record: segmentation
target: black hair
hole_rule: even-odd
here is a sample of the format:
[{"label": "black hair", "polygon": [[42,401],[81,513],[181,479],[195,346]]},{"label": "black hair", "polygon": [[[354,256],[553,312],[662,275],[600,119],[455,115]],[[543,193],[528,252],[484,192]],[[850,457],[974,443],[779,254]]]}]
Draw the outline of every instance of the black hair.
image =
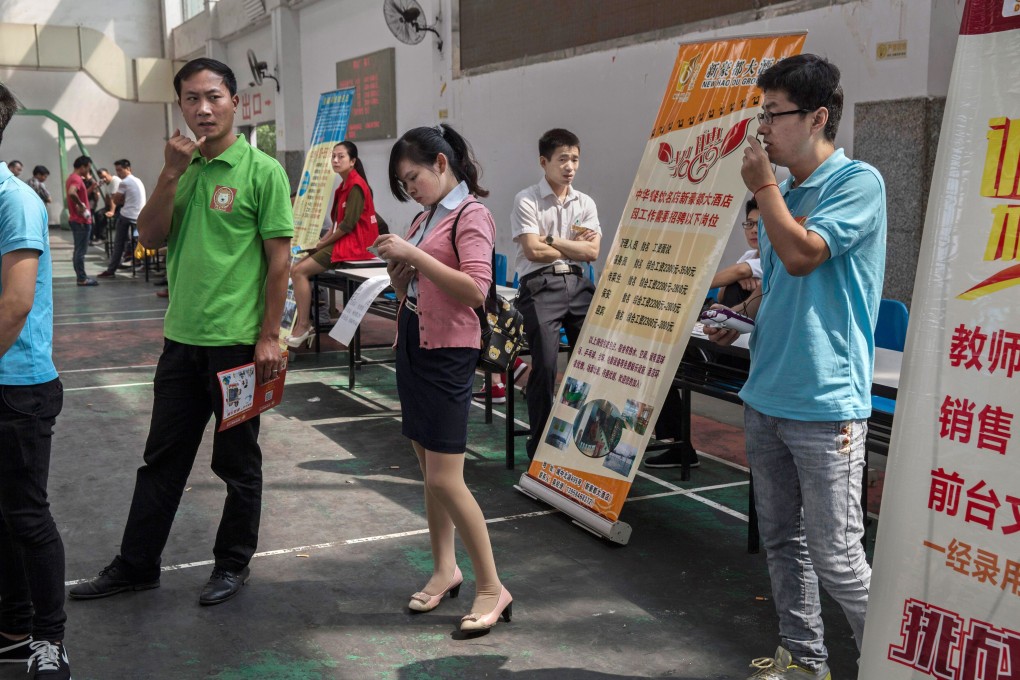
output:
[{"label": "black hair", "polygon": [[14,164],[17,164],[23,167],[24,167],[24,165],[20,160],[14,159],[8,162],[9,167]]},{"label": "black hair", "polygon": [[[343,146],[345,149],[350,159],[354,160],[354,168],[357,172],[365,181],[368,184],[367,174],[363,164],[360,159],[357,147],[352,141],[344,140],[334,145],[333,149],[339,146]],[[374,192],[369,185],[369,189],[374,197]]]},{"label": "black hair", "polygon": [[105,173],[109,174],[109,170],[106,168],[101,168],[97,170],[97,174],[101,174]]},{"label": "black hair", "polygon": [[408,131],[395,143],[391,150],[388,172],[391,191],[398,201],[406,202],[410,199],[397,175],[397,166],[403,159],[419,165],[432,166],[436,161],[440,153],[445,155],[456,178],[467,183],[470,193],[480,197],[489,196],[489,191],[481,187],[477,182],[481,172],[466,140],[446,123],[431,127],[419,127]]},{"label": "black hair", "polygon": [[759,207],[755,197],[753,197],[747,201],[745,207],[745,217],[752,211],[759,210]]},{"label": "black hair", "polygon": [[47,167],[42,165],[36,165],[33,170],[33,175],[37,175],[42,174],[47,175],[51,174]]},{"label": "black hair", "polygon": [[92,164],[92,159],[86,155],[82,155],[75,159],[73,163],[74,170],[84,166]]},{"label": "black hair", "polygon": [[3,135],[6,128],[18,109],[21,108],[19,103],[16,99],[11,91],[4,85],[0,82],[0,143],[2,143]]},{"label": "black hair", "polygon": [[235,75],[229,66],[217,60],[205,57],[189,60],[176,74],[173,82],[178,99],[180,99],[182,82],[201,71],[208,70],[222,77],[231,96],[237,95],[237,83]]},{"label": "black hair", "polygon": [[840,72],[838,67],[822,57],[807,53],[786,58],[781,60],[759,75],[757,82],[758,87],[764,91],[776,90],[785,92],[790,100],[800,108],[813,112],[819,108],[824,107],[828,110],[828,120],[824,129],[824,137],[831,142],[835,140],[843,109],[843,91],[840,85]]},{"label": "black hair", "polygon": [[117,166],[129,169],[131,168],[131,163],[128,159],[124,158],[123,159],[115,160],[114,165],[116,168]]},{"label": "black hair", "polygon": [[579,138],[573,133],[565,129],[555,128],[544,133],[539,140],[538,144],[540,155],[548,160],[552,160],[552,154],[559,148],[564,146],[580,148]]}]

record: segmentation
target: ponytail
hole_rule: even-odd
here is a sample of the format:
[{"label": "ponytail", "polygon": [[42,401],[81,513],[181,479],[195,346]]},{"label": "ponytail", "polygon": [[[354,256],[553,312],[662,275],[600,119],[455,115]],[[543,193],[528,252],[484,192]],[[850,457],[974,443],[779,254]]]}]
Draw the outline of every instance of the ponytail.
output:
[{"label": "ponytail", "polygon": [[408,131],[395,143],[391,151],[389,162],[389,181],[392,194],[402,203],[410,200],[397,176],[397,166],[403,159],[419,165],[432,166],[436,161],[440,152],[447,157],[452,172],[457,179],[466,183],[470,193],[479,197],[486,197],[490,192],[479,185],[481,170],[466,140],[449,125],[441,124],[433,127],[419,127]]},{"label": "ponytail", "polygon": [[362,177],[369,189],[370,193],[374,196],[374,192],[369,184],[366,171],[363,164],[360,159],[357,147],[353,142],[345,140],[338,143],[333,147],[334,149],[338,146],[343,146],[347,152],[349,157],[354,163],[354,170]]}]

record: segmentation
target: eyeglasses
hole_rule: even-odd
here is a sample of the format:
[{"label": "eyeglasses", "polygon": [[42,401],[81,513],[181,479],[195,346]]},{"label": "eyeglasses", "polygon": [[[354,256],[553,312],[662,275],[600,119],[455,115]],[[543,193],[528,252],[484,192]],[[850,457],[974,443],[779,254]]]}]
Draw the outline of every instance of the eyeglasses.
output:
[{"label": "eyeglasses", "polygon": [[747,220],[743,222],[742,221],[742,225],[745,230],[749,230],[754,228],[758,226],[758,220]]},{"label": "eyeglasses", "polygon": [[811,113],[810,109],[799,108],[794,110],[776,113],[766,111],[761,113],[757,114],[757,118],[760,124],[765,124],[772,125],[774,118],[794,114],[798,114]]}]

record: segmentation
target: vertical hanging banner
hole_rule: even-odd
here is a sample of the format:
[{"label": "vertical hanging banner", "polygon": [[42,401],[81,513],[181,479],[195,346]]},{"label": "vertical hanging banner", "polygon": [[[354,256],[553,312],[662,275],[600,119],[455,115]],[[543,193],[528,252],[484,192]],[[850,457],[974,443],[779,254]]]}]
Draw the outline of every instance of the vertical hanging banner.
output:
[{"label": "vertical hanging banner", "polygon": [[[332,169],[331,160],[332,149],[338,143],[344,140],[354,98],[355,88],[345,88],[321,94],[317,111],[309,150],[306,156],[296,197],[293,204],[294,226],[294,235],[292,239],[292,253],[310,248],[317,243],[330,203],[335,174]],[[292,287],[288,287],[281,325],[281,343],[291,333],[296,317],[296,304]],[[294,256],[291,264],[297,260]]]},{"label": "vertical hanging banner", "polygon": [[762,95],[755,84],[759,74],[783,58],[801,53],[805,35],[801,34],[748,37],[682,44],[593,300],[532,464],[517,489],[552,504],[586,527],[620,544],[628,541],[631,528],[618,519],[652,431],[648,424],[655,421],[677,369],[746,192],[740,173],[745,136],[755,132]]},{"label": "vertical hanging banner", "polygon": [[1016,74],[1020,58],[1020,3],[1016,0],[967,0],[957,46],[928,205],[883,496],[860,677],[888,680],[928,677],[962,680],[1001,680],[1020,678],[1020,446],[1014,438],[1020,381],[1020,241],[1020,90]]},{"label": "vertical hanging banner", "polygon": [[333,147],[345,139],[355,92],[354,87],[321,93],[309,150],[306,157],[294,206],[295,233],[292,242],[303,249],[311,247],[319,240],[319,236],[331,198],[334,176],[330,160]]}]

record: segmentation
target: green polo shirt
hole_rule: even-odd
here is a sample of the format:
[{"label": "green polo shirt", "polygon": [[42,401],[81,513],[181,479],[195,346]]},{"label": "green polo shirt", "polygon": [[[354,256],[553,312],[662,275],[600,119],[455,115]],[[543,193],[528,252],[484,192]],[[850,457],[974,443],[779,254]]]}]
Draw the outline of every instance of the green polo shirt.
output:
[{"label": "green polo shirt", "polygon": [[208,161],[196,151],[188,169],[180,178],[175,196],[172,223],[167,245],[169,305],[165,318],[164,336],[174,341],[197,346],[223,346],[256,343],[262,323],[268,265],[263,246],[264,239],[293,236],[293,222],[289,183],[284,170],[275,159],[249,145],[242,135],[236,142],[214,159]]}]

